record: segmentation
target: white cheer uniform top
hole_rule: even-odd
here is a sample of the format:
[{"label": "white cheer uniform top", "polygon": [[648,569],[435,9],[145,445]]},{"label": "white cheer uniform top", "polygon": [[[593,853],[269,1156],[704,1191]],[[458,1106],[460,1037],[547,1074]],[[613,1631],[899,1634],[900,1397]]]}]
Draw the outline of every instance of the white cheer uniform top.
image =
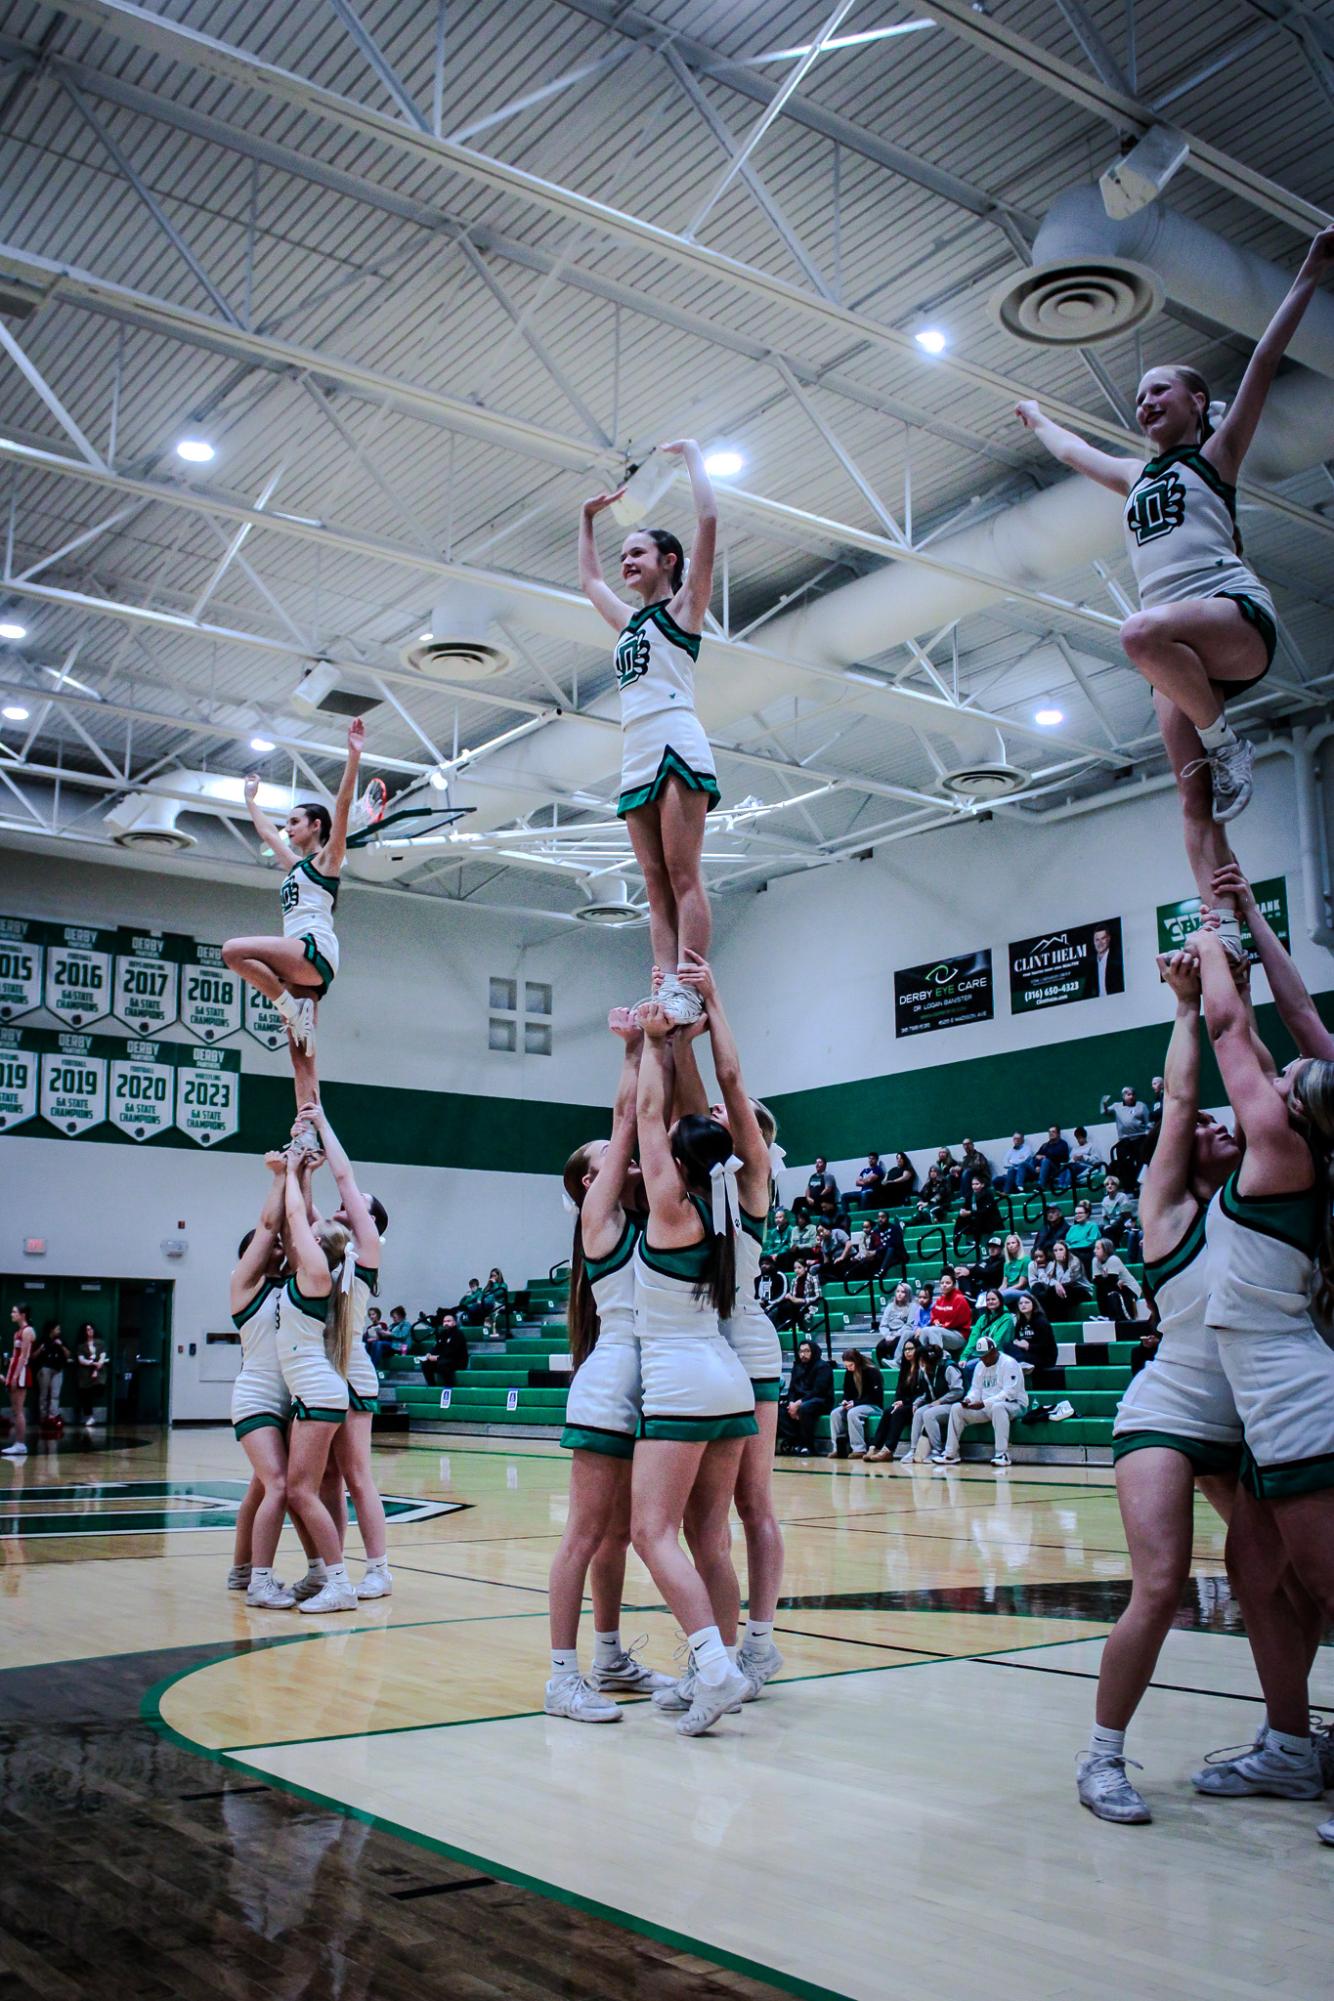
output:
[{"label": "white cheer uniform top", "polygon": [[1142,608],[1224,594],[1251,596],[1273,617],[1273,604],[1267,589],[1236,552],[1236,487],[1226,482],[1196,446],[1175,448],[1147,462],[1127,498],[1124,516],[1126,544]]},{"label": "white cheer uniform top", "polygon": [[690,1199],[705,1225],[706,1234],[700,1242],[687,1248],[664,1250],[648,1247],[646,1231],[636,1242],[634,1257],[636,1331],[643,1342],[661,1339],[719,1337],[719,1318],[707,1294],[696,1298],[696,1289],[706,1278],[711,1250],[711,1226],[705,1205],[693,1195]]},{"label": "white cheer uniform top", "polygon": [[239,1312],[232,1315],[233,1323],[240,1336],[243,1364],[256,1356],[266,1343],[272,1344],[276,1333],[279,1298],[283,1282],[266,1278],[252,1299]]},{"label": "white cheer uniform top", "polygon": [[642,1223],[628,1215],[614,1250],[604,1259],[586,1258],[586,1269],[598,1317],[598,1344],[634,1342],[636,1335],[636,1256],[642,1233]]},{"label": "white cheer uniform top", "polygon": [[1323,1202],[1317,1186],[1294,1194],[1264,1197],[1242,1196],[1237,1189],[1238,1169],[1211,1201],[1206,1219],[1212,1280],[1205,1319],[1217,1331],[1250,1338],[1303,1335],[1314,1331],[1311,1298],[1316,1256],[1324,1229]]},{"label": "white cheer uniform top", "polygon": [[621,702],[621,720],[624,725],[650,714],[674,708],[694,712],[694,665],[700,650],[700,636],[685,632],[670,615],[665,601],[636,610],[619,636],[613,656]]},{"label": "white cheer uniform top", "polygon": [[291,937],[315,936],[317,940],[334,938],[333,920],[340,879],[322,874],[308,857],[296,864],[283,881],[280,893],[284,935]]}]

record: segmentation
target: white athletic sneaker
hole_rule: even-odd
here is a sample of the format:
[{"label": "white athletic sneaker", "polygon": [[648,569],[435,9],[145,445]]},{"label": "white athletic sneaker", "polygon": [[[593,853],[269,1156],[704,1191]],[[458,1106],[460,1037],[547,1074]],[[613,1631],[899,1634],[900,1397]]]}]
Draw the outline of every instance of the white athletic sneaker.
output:
[{"label": "white athletic sneaker", "polygon": [[233,1565],[229,1570],[227,1578],[227,1591],[243,1591],[247,1589],[250,1581],[252,1566],[248,1564],[242,1565]]},{"label": "white athletic sneaker", "polygon": [[691,1738],[705,1733],[725,1714],[735,1713],[744,1700],[749,1685],[744,1675],[729,1663],[727,1672],[719,1684],[706,1683],[696,1674],[693,1698],[689,1709],[675,1725],[677,1733]]},{"label": "white athletic sneaker", "polygon": [[291,1589],[275,1577],[265,1581],[251,1581],[246,1590],[245,1605],[252,1609],[292,1609],[297,1602]]},{"label": "white athletic sneaker", "polygon": [[378,1564],[368,1565],[354,1589],[359,1600],[379,1599],[392,1594],[392,1574],[386,1562]]},{"label": "white athletic sneaker", "polygon": [[783,1656],[770,1640],[755,1646],[742,1645],[738,1651],[736,1664],[747,1683],[747,1693],[742,1701],[751,1701],[758,1697],[767,1683],[777,1674],[783,1665]]},{"label": "white athletic sneaker", "polygon": [[25,1443],[15,1442],[3,1448],[0,1456],[19,1458],[28,1456],[28,1449]]},{"label": "white athletic sneaker", "polygon": [[1212,815],[1215,822],[1227,822],[1240,815],[1252,799],[1253,787],[1254,745],[1246,739],[1239,738],[1210,753],[1208,758],[1213,792]]},{"label": "white athletic sneaker", "polygon": [[1272,1751],[1266,1743],[1226,1762],[1207,1765],[1191,1777],[1196,1792],[1209,1796],[1234,1797],[1260,1795],[1293,1799],[1312,1799],[1320,1797],[1324,1790],[1319,1760],[1313,1746],[1305,1759],[1294,1759]]},{"label": "white athletic sneaker", "polygon": [[289,1024],[289,1034],[308,1056],[314,1056],[316,1044],[315,1037],[315,1004],[312,998],[304,998],[296,1002],[296,1024]]},{"label": "white athletic sneaker", "polygon": [[651,1669],[637,1658],[637,1649],[648,1643],[646,1634],[622,1649],[612,1662],[604,1666],[594,1666],[588,1678],[594,1690],[645,1693],[654,1693],[674,1688],[677,1684],[673,1676]]},{"label": "white athletic sneaker", "polygon": [[1334,1847],[1334,1816],[1317,1826],[1317,1835],[1322,1843]]},{"label": "white athletic sneaker", "polygon": [[679,1678],[669,1683],[667,1687],[654,1693],[652,1699],[654,1707],[664,1713],[685,1714],[693,1702],[696,1676],[692,1664]]},{"label": "white athletic sneaker", "polygon": [[357,1593],[350,1583],[342,1584],[329,1579],[313,1596],[299,1597],[297,1588],[293,1588],[293,1598],[302,1614],[319,1614],[355,1610],[359,1606]]},{"label": "white athletic sneaker", "polygon": [[314,1577],[309,1572],[291,1587],[298,1603],[315,1597],[324,1587],[326,1579]]},{"label": "white athletic sneaker", "polygon": [[1004,1469],[1011,1467],[1011,1460],[1008,1453],[998,1452],[992,1456],[991,1463],[993,1467]]},{"label": "white athletic sneaker", "polygon": [[545,1686],[544,1709],[546,1714],[586,1723],[609,1723],[622,1721],[621,1708],[603,1695],[576,1671],[549,1679]]},{"label": "white athletic sneaker", "polygon": [[1050,1409],[1050,1422],[1062,1422],[1075,1416],[1074,1405],[1067,1400],[1063,1399]]},{"label": "white athletic sneaker", "polygon": [[1126,1776],[1127,1761],[1124,1757],[1097,1755],[1087,1750],[1078,1756],[1076,1766],[1077,1791],[1080,1802],[1099,1818],[1112,1822],[1141,1824],[1151,1822],[1152,1816],[1147,1804]]}]

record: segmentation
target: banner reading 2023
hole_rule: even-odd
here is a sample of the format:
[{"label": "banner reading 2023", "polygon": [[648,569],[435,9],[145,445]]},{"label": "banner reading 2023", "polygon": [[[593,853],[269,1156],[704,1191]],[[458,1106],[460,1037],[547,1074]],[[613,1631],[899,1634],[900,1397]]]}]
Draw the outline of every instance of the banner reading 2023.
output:
[{"label": "banner reading 2023", "polygon": [[991,951],[987,949],[975,953],[940,959],[897,971],[894,976],[896,1038],[994,1018],[994,1007]]}]

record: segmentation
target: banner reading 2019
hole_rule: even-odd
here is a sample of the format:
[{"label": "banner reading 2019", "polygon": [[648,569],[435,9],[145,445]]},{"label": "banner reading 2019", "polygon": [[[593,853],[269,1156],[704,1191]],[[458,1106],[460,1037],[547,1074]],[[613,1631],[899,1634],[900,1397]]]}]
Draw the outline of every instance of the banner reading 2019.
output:
[{"label": "banner reading 2019", "polygon": [[991,951],[987,949],[976,953],[940,959],[897,971],[894,976],[896,1038],[994,1018]]}]

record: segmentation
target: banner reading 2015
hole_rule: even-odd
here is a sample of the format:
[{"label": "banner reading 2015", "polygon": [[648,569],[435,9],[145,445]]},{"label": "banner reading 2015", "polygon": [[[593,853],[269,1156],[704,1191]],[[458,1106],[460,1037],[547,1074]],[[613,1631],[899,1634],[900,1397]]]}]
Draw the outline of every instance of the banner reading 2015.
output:
[{"label": "banner reading 2015", "polygon": [[0,1027],[0,1131],[7,1131],[31,1121],[37,1114],[38,1055],[20,1030]]},{"label": "banner reading 2015", "polygon": [[37,921],[23,918],[0,917],[0,1021],[11,1021],[37,1010],[42,1004],[45,943],[50,927]]}]

